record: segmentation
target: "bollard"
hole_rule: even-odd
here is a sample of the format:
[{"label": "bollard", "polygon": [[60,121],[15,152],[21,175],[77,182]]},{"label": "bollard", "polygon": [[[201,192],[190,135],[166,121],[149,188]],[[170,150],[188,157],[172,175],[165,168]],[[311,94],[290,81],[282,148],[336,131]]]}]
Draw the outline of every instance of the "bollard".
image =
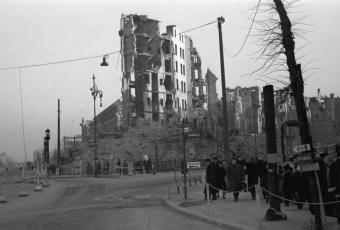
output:
[{"label": "bollard", "polygon": [[206,195],[207,199],[206,212],[208,216],[209,214],[209,210],[210,198],[209,185],[207,182],[205,186],[206,188]]}]

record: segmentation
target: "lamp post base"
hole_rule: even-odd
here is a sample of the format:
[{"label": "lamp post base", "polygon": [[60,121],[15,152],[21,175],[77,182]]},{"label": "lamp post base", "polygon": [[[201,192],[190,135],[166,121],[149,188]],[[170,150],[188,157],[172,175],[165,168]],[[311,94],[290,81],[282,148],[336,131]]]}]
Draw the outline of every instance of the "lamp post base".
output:
[{"label": "lamp post base", "polygon": [[273,208],[269,208],[266,212],[265,216],[265,220],[270,221],[276,221],[287,220],[287,216],[286,214],[282,212],[278,212]]}]

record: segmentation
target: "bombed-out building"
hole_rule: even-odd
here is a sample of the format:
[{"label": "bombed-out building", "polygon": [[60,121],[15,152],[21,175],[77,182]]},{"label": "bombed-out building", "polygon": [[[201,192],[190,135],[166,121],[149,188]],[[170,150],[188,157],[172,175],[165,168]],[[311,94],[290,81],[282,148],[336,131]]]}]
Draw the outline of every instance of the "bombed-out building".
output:
[{"label": "bombed-out building", "polygon": [[165,31],[161,33],[160,22],[157,20],[148,18],[147,15],[123,14],[121,18],[121,29],[119,33],[121,39],[122,71],[123,75],[122,84],[122,92],[123,104],[122,108],[123,116],[123,125],[127,127],[131,125],[132,118],[137,117],[162,123],[171,119],[180,119],[185,118],[194,119],[193,111],[197,110],[197,108],[206,108],[206,101],[204,81],[201,76],[200,59],[197,51],[194,47],[191,38],[183,33],[174,25],[166,26]]}]

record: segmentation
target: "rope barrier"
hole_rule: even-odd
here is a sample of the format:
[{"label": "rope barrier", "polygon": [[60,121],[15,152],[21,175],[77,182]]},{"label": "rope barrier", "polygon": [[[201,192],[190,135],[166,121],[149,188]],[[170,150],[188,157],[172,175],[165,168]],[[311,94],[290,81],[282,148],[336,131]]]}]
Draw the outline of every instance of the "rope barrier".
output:
[{"label": "rope barrier", "polygon": [[[232,193],[243,192],[245,189],[243,189],[238,191],[229,191],[214,187],[214,186],[208,183],[207,183],[209,186],[217,190],[228,193]],[[256,186],[254,185],[251,186],[247,188],[246,189],[247,190],[251,189],[252,188]]]},{"label": "rope barrier", "polygon": [[268,193],[268,194],[277,198],[280,199],[291,202],[292,203],[300,204],[315,205],[324,205],[335,204],[340,203],[340,199],[339,201],[326,202],[322,203],[313,203],[297,201],[291,200],[278,195],[271,192],[267,190],[260,186],[260,188],[262,188],[264,192]]}]

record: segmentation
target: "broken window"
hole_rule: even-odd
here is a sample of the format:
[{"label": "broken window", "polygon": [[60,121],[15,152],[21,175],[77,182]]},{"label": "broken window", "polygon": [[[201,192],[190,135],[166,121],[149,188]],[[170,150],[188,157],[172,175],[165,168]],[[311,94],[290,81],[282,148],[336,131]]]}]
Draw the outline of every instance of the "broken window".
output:
[{"label": "broken window", "polygon": [[172,96],[171,94],[166,94],[166,103],[165,101],[166,106],[172,106],[173,103]]},{"label": "broken window", "polygon": [[148,74],[144,74],[144,80],[146,84],[150,84],[150,75]]},{"label": "broken window", "polygon": [[196,63],[197,63],[197,55],[193,55],[192,58],[193,56],[193,62]]},{"label": "broken window", "polygon": [[165,75],[164,85],[166,90],[169,91],[173,90],[172,89],[172,79],[171,75]]},{"label": "broken window", "polygon": [[165,61],[165,72],[171,72],[171,61],[167,59]]},{"label": "broken window", "polygon": [[198,70],[196,68],[194,71],[194,79],[198,79],[199,75],[198,77]]},{"label": "broken window", "polygon": [[170,41],[171,40],[164,40],[163,45],[162,43],[162,48],[166,55],[167,54],[171,54]]}]

